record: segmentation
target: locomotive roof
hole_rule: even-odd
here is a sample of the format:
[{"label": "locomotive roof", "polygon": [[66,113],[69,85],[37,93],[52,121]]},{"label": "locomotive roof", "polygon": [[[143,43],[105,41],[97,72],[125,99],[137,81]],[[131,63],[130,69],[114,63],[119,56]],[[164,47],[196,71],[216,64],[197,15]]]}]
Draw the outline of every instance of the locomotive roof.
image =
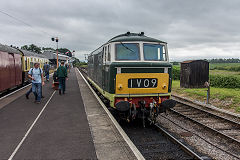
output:
[{"label": "locomotive roof", "polygon": [[0,44],[0,51],[12,53],[19,54],[21,54],[21,52],[17,49],[6,45]]},{"label": "locomotive roof", "polygon": [[113,37],[113,38],[108,41],[109,43],[112,42],[117,42],[132,41],[142,41],[151,42],[166,43],[166,42],[160,40],[145,36],[143,32],[139,33],[134,33],[126,32],[128,33],[118,35],[118,36]]},{"label": "locomotive roof", "polygon": [[[134,33],[126,32],[128,33],[117,35],[119,36],[116,36],[109,40],[107,43],[115,42],[119,42],[134,41],[138,41],[151,42],[166,43],[168,43],[160,40],[145,36],[144,33],[145,32],[138,33]],[[104,46],[103,45],[101,46],[92,52],[91,51],[90,55],[96,54],[98,54],[93,52],[97,51],[100,48]]]}]

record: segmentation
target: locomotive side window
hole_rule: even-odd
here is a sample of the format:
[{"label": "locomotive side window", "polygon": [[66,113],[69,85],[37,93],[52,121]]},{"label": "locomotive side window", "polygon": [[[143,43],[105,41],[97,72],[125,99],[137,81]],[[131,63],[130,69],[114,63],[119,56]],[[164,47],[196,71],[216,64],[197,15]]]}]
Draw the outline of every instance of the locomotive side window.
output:
[{"label": "locomotive side window", "polygon": [[107,46],[103,47],[103,63],[105,64],[106,60],[107,56],[106,58],[107,54],[106,56],[107,51],[107,47],[105,47]]},{"label": "locomotive side window", "polygon": [[135,43],[119,43],[121,44],[116,44],[116,60],[140,60],[139,44]]},{"label": "locomotive side window", "polygon": [[110,48],[111,50],[110,45],[108,45],[108,50],[107,61],[110,61],[111,59]]},{"label": "locomotive side window", "polygon": [[164,46],[159,44],[143,44],[144,58],[145,60],[154,61],[164,61],[168,60],[166,58],[166,54]]},{"label": "locomotive side window", "polygon": [[104,52],[105,58],[106,59],[104,59],[106,63],[107,58],[107,54],[108,50],[107,46],[103,47],[105,48],[105,54]]}]

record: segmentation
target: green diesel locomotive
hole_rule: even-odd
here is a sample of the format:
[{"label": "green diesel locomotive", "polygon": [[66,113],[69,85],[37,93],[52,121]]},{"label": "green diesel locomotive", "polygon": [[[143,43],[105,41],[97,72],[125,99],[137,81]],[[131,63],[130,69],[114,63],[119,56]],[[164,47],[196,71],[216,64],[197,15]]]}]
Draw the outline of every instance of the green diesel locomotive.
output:
[{"label": "green diesel locomotive", "polygon": [[120,117],[129,121],[138,118],[142,118],[144,123],[145,123],[146,118],[150,119],[152,123],[154,123],[159,113],[163,112],[170,107],[174,107],[175,103],[173,100],[170,100],[171,94],[172,70],[172,66],[169,62],[167,43],[156,39],[145,36],[143,32],[139,33],[133,33],[127,32],[126,34],[122,34],[114,37],[93,52],[88,57],[88,66],[87,71],[88,75],[88,79],[93,86],[98,90],[109,104],[112,107],[118,112]]}]

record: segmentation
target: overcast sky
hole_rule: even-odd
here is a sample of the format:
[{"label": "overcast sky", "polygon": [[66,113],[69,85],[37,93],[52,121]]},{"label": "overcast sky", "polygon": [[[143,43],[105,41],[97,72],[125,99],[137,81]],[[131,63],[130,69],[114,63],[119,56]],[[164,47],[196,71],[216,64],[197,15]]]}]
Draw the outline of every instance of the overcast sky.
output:
[{"label": "overcast sky", "polygon": [[240,58],[240,0],[142,0],[50,0],[46,1],[42,0],[1,0],[0,5],[0,10],[13,16],[31,25],[31,27],[17,21],[1,13],[0,14],[0,43],[10,45],[20,46],[33,43],[39,46],[56,48],[56,44],[51,41],[51,36],[59,36],[59,47],[68,48],[76,51],[76,56],[81,59],[87,54],[94,50],[114,36],[128,31],[133,32],[145,32],[145,35],[168,42],[169,53],[171,60],[180,60],[204,58]]}]

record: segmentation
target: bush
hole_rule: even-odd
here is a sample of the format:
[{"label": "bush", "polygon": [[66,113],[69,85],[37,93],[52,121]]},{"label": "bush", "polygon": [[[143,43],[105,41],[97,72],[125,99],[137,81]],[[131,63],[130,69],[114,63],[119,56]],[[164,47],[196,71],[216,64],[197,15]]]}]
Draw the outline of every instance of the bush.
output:
[{"label": "bush", "polygon": [[236,76],[232,76],[216,75],[210,75],[210,82],[211,86],[221,88],[240,88],[240,78]]},{"label": "bush", "polygon": [[172,76],[173,80],[180,80],[180,67],[178,66],[173,66],[172,69]]},{"label": "bush", "polygon": [[210,68],[213,69],[222,70],[233,71],[240,72],[240,66],[217,66],[215,67]]}]

